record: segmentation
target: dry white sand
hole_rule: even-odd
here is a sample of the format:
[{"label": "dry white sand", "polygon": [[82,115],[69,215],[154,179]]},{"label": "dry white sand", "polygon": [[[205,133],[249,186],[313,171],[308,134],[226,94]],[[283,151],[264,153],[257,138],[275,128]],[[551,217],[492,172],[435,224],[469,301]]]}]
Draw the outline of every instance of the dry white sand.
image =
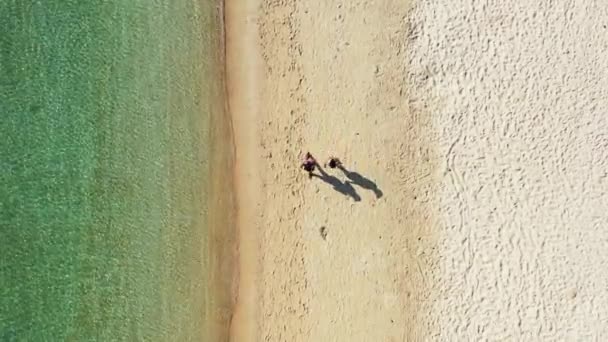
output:
[{"label": "dry white sand", "polygon": [[[608,340],[608,57],[608,4],[600,1],[412,1],[343,1],[251,0],[227,4],[229,93],[236,137],[241,239],[241,277],[233,341],[595,340]],[[339,155],[353,175],[331,170],[329,178],[308,180],[298,167],[299,153],[307,149],[320,159],[332,154]]]},{"label": "dry white sand", "polygon": [[607,341],[608,335],[608,1],[488,1],[458,0],[446,2],[419,1],[410,15],[411,25],[408,52],[409,79],[413,86],[411,101],[431,115],[438,135],[437,152],[441,159],[441,174],[438,191],[439,209],[438,273],[434,281],[435,300],[432,314],[437,322],[432,335],[455,340],[534,340]]}]

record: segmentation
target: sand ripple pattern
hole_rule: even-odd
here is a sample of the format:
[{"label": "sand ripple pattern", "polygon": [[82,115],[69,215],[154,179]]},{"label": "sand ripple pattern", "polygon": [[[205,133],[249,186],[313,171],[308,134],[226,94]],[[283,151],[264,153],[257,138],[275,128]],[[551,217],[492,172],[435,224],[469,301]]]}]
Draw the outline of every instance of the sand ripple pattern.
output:
[{"label": "sand ripple pattern", "polygon": [[440,270],[434,284],[436,299],[434,310],[436,340],[604,341],[608,339],[608,60],[608,4],[604,1],[487,1],[458,0],[442,2],[419,1],[410,15],[409,50],[410,80],[414,85],[411,101],[426,104],[431,110],[435,127],[439,130],[438,153],[441,157],[440,208],[438,254]]}]

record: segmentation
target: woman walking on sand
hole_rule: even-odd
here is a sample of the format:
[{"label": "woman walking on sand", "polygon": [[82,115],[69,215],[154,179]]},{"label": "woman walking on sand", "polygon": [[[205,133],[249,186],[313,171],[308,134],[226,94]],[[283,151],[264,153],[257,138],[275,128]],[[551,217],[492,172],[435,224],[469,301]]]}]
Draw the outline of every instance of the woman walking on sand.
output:
[{"label": "woman walking on sand", "polygon": [[308,152],[307,153],[303,155],[302,159],[301,168],[308,172],[309,178],[310,179],[311,179],[313,175],[312,173],[317,165],[317,163],[313,156]]},{"label": "woman walking on sand", "polygon": [[334,157],[330,157],[327,163],[325,163],[326,168],[328,166],[333,169],[336,168],[340,168],[342,165],[342,163],[338,158]]}]

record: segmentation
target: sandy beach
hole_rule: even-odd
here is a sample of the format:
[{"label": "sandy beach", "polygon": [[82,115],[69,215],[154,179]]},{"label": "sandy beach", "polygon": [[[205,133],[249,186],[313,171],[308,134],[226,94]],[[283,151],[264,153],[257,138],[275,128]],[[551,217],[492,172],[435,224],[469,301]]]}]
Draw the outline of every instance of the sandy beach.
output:
[{"label": "sandy beach", "polygon": [[[238,211],[238,287],[230,339],[234,341],[321,341],[606,340],[608,336],[608,63],[608,5],[600,1],[504,2],[453,1],[446,3],[415,1],[246,1],[226,1],[226,59],[228,104],[233,123],[235,146],[235,180]],[[326,174],[309,180],[299,167],[299,156],[308,150],[322,163],[332,154],[342,159],[346,170],[323,169]]]}]

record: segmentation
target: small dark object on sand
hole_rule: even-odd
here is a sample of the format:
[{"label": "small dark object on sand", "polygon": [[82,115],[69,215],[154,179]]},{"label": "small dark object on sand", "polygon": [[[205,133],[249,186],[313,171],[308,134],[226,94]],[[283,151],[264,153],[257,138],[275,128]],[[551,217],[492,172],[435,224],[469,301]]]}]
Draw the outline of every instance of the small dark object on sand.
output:
[{"label": "small dark object on sand", "polygon": [[327,230],[325,226],[321,226],[319,232],[320,230],[320,234],[324,241],[325,239],[326,241],[327,234]]}]

